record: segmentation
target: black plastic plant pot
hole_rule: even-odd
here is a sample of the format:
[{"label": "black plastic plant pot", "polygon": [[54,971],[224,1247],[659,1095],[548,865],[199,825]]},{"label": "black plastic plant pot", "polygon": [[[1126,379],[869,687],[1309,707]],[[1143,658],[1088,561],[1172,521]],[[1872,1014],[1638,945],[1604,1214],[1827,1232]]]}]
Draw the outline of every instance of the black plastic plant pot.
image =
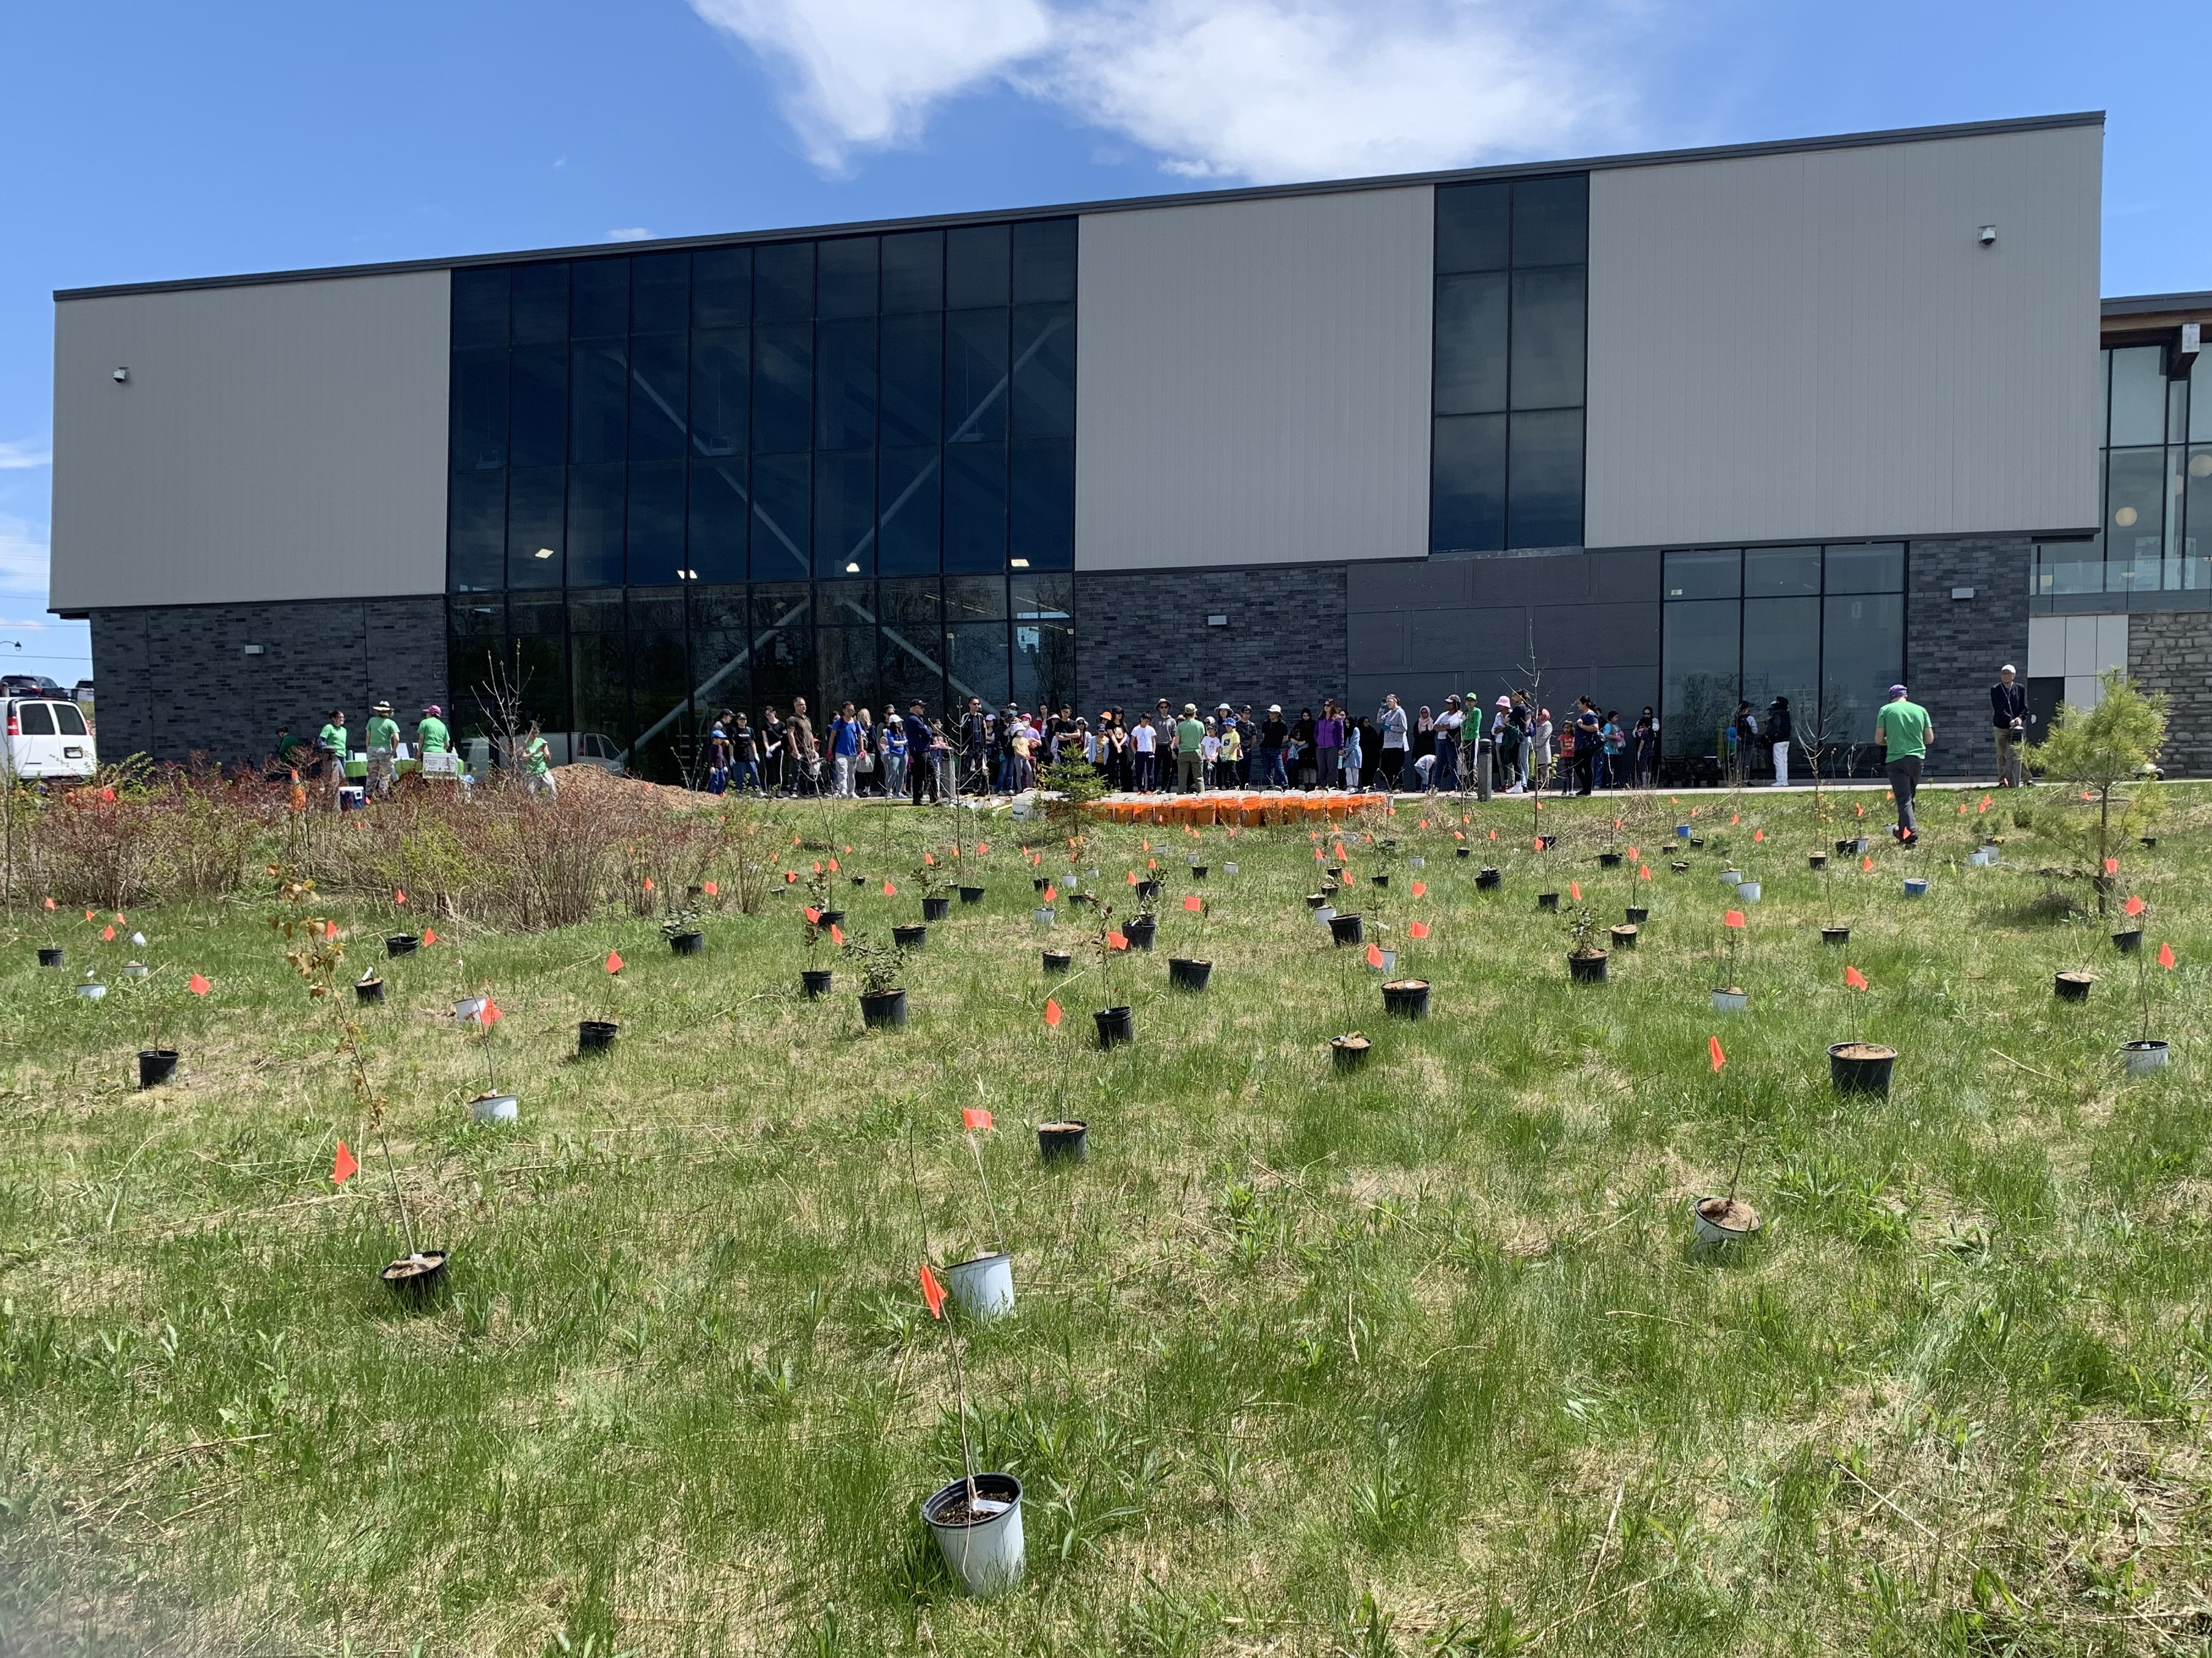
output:
[{"label": "black plastic plant pot", "polygon": [[870,1028],[903,1029],[908,1022],[908,996],[903,988],[875,994],[863,993],[859,998],[865,1025]]},{"label": "black plastic plant pot", "polygon": [[963,885],[958,888],[958,895],[962,903],[971,905],[981,902],[985,896],[986,889],[981,886]]},{"label": "black plastic plant pot", "polygon": [[1599,854],[1599,862],[1601,867],[1613,868],[1620,866],[1623,861],[1623,854],[1616,852],[1603,852]]},{"label": "black plastic plant pot", "polygon": [[1073,969],[1073,954],[1067,951],[1047,950],[1042,952],[1042,972],[1049,975],[1066,975]]},{"label": "black plastic plant pot", "polygon": [[1825,926],[1820,930],[1823,944],[1832,946],[1840,946],[1848,943],[1850,930],[1848,926]]},{"label": "black plastic plant pot", "polygon": [[1201,864],[1190,865],[1190,872],[1193,879],[1200,880],[1207,878],[1210,866]]},{"label": "black plastic plant pot", "polygon": [[[856,888],[865,887],[867,884],[867,878],[864,875],[854,875],[850,878],[850,884]],[[699,896],[695,889],[694,896]]]},{"label": "black plastic plant pot", "polygon": [[2146,848],[2154,848],[2157,844],[2157,837],[2154,835],[2139,837],[2140,844]]},{"label": "black plastic plant pot", "polygon": [[362,1004],[377,1004],[385,1001],[386,989],[386,981],[380,977],[367,977],[356,982],[355,987],[357,1001]]},{"label": "black plastic plant pot", "polygon": [[449,1259],[448,1253],[439,1250],[420,1251],[389,1263],[380,1273],[382,1281],[404,1299],[418,1302],[429,1298],[445,1280]]},{"label": "black plastic plant pot", "polygon": [[1333,884],[1339,882],[1343,873],[1343,865],[1325,865],[1324,870],[1325,875]]},{"label": "black plastic plant pot", "polygon": [[1339,1070],[1354,1070],[1364,1065],[1371,1052],[1371,1042],[1361,1034],[1355,1032],[1330,1038],[1333,1064]]},{"label": "black plastic plant pot", "polygon": [[170,1080],[180,1059],[177,1050],[163,1049],[139,1050],[137,1054],[139,1084],[142,1090],[156,1087]]},{"label": "black plastic plant pot", "polygon": [[1376,888],[1386,888],[1389,885],[1390,877],[1386,873],[1378,873],[1370,878],[1371,883]]},{"label": "black plastic plant pot", "polygon": [[1133,918],[1122,929],[1132,948],[1149,952],[1152,949],[1156,933],[1156,920],[1150,917]]},{"label": "black plastic plant pot", "polygon": [[1637,949],[1639,935],[1639,926],[1633,922],[1612,926],[1609,930],[1614,949],[1630,950]]},{"label": "black plastic plant pot", "polygon": [[1362,917],[1356,914],[1334,915],[1328,922],[1334,944],[1340,946],[1360,944],[1364,938]]},{"label": "black plastic plant pot", "polygon": [[388,957],[396,958],[414,953],[419,946],[420,941],[418,935],[403,934],[388,936],[386,942]]},{"label": "black plastic plant pot", "polygon": [[1473,848],[1464,846],[1455,848],[1455,857],[1462,859],[1471,859]]},{"label": "black plastic plant pot", "polygon": [[1558,838],[1556,835],[1547,835],[1538,837],[1540,850],[1549,851],[1556,848]]},{"label": "black plastic plant pot", "polygon": [[1703,837],[1694,836],[1690,839],[1688,844],[1692,847],[1702,848],[1705,843]]},{"label": "black plastic plant pot", "polygon": [[1676,873],[1686,873],[1691,866],[1686,860],[1670,860],[1670,869]]},{"label": "black plastic plant pot", "polygon": [[1832,1086],[1840,1093],[1859,1093],[1887,1096],[1889,1091],[1893,1065],[1898,1056],[1897,1050],[1885,1045],[1859,1042],[1834,1044],[1828,1048]]},{"label": "black plastic plant pot", "polygon": [[925,896],[922,901],[923,919],[927,922],[944,920],[949,913],[951,901],[947,898]]},{"label": "black plastic plant pot", "polygon": [[1325,892],[1314,892],[1306,896],[1305,901],[1310,909],[1317,910],[1328,903],[1330,895]]},{"label": "black plastic plant pot", "polygon": [[1105,1048],[1133,1042],[1133,1010],[1127,1005],[1096,1011],[1093,1014],[1099,1045]]},{"label": "black plastic plant pot", "polygon": [[2059,1000],[2079,1002],[2088,1000],[2094,979],[2094,975],[2077,970],[2058,972],[2055,976],[2055,994]]},{"label": "black plastic plant pot", "polygon": [[1033,878],[1033,890],[1041,892],[1050,884],[1050,878],[1042,877]]},{"label": "black plastic plant pot", "polygon": [[2124,954],[2135,954],[2140,950],[2143,935],[2141,929],[2130,929],[2114,932],[2112,937],[2116,950]]},{"label": "black plastic plant pot", "polygon": [[1808,855],[1808,867],[1814,872],[1822,871],[1827,866],[1829,854],[1824,853],[1814,853]]},{"label": "black plastic plant pot", "polygon": [[1585,956],[1568,955],[1567,959],[1572,981],[1580,984],[1602,983],[1606,980],[1608,952],[1599,951]]},{"label": "black plastic plant pot", "polygon": [[802,969],[802,993],[809,999],[819,999],[830,993],[834,970],[823,969]]},{"label": "black plastic plant pot", "polygon": [[695,930],[678,933],[669,937],[669,943],[674,953],[680,956],[695,956],[703,952],[703,933]]},{"label": "black plastic plant pot", "polygon": [[916,948],[925,944],[927,938],[927,924],[896,924],[892,929],[894,944],[900,949]]},{"label": "black plastic plant pot", "polygon": [[842,925],[846,918],[846,914],[842,910],[824,908],[820,914],[818,926],[826,930],[829,926]]},{"label": "black plastic plant pot", "polygon": [[1837,854],[1849,854],[1856,850],[1856,841],[1851,839],[1838,840],[1834,844],[1834,850]]},{"label": "black plastic plant pot", "polygon": [[1639,926],[1648,921],[1650,914],[1648,907],[1639,906],[1628,906],[1625,911],[1625,919],[1626,922]]},{"label": "black plastic plant pot", "polygon": [[1540,910],[1555,911],[1559,908],[1559,895],[1556,892],[1547,892],[1538,894],[1537,903]]},{"label": "black plastic plant pot", "polygon": [[42,947],[38,950],[38,962],[40,968],[58,968],[64,964],[64,950],[59,947]]},{"label": "black plastic plant pot", "polygon": [[1382,987],[1386,1013],[1415,1020],[1425,1018],[1429,1006],[1430,987],[1428,981],[1416,979],[1405,979],[1385,983]]},{"label": "black plastic plant pot", "polygon": [[1039,1124],[1037,1135],[1041,1160],[1047,1163],[1085,1161],[1087,1156],[1087,1123],[1081,1120],[1069,1120]]},{"label": "black plastic plant pot", "polygon": [[582,1020],[578,1025],[578,1051],[580,1055],[607,1051],[615,1042],[620,1027],[615,1021]]},{"label": "black plastic plant pot", "polygon": [[1203,991],[1206,987],[1211,973],[1211,962],[1194,959],[1170,957],[1168,963],[1170,982],[1176,988],[1194,992]]},{"label": "black plastic plant pot", "polygon": [[1478,872],[1476,884],[1479,890],[1497,890],[1502,885],[1502,872],[1496,866],[1486,866]]},{"label": "black plastic plant pot", "polygon": [[1160,883],[1155,878],[1139,879],[1134,889],[1134,895],[1140,899],[1157,897],[1160,891]]}]

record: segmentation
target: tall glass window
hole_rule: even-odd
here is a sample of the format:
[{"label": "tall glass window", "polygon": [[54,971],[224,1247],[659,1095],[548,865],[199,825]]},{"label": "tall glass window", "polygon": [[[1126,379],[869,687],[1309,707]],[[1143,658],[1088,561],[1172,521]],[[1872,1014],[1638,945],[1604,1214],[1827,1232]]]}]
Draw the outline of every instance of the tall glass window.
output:
[{"label": "tall glass window", "polygon": [[1774,699],[1788,698],[1800,769],[1810,768],[1812,746],[1820,745],[1821,768],[1829,774],[1864,774],[1875,769],[1871,735],[1874,711],[1903,670],[1905,548],[1897,542],[1745,549],[1684,549],[1662,555],[1661,752],[1669,766],[1691,777],[1715,773],[1729,752],[1725,732],[1741,702],[1748,701],[1763,730]]},{"label": "tall glass window", "polygon": [[1578,545],[1582,540],[1587,289],[1587,178],[1577,176],[1448,186],[1436,191],[1431,550],[1443,551]]},{"label": "tall glass window", "polygon": [[[453,274],[448,557],[454,699],[464,731],[489,675],[528,667],[534,716],[609,737],[641,773],[680,771],[710,708],[921,697],[934,714],[972,694],[991,701],[1072,699],[1078,222],[1066,218],[459,269]],[[1531,331],[1524,343],[1523,399],[1507,407],[1503,335],[1493,397],[1501,513],[1507,422],[1555,420],[1564,374],[1579,380],[1579,343]],[[1518,455],[1534,504],[1549,488],[1559,512],[1561,444],[1530,431]],[[1541,238],[1556,213],[1533,201],[1502,235]],[[1501,295],[1516,267],[1503,257],[1495,279]]]}]

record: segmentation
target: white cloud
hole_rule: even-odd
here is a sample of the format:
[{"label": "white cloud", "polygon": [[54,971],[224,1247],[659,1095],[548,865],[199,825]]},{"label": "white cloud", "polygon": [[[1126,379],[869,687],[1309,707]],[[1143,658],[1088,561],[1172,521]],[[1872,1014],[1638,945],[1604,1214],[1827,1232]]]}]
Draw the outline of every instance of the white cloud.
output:
[{"label": "white cloud", "polygon": [[700,15],[761,55],[781,82],[785,110],[811,157],[826,168],[842,168],[854,150],[915,143],[937,103],[1002,82],[1151,149],[1168,170],[1188,176],[1271,181],[1420,169],[1554,154],[1621,135],[1636,45],[1662,0],[690,0]]},{"label": "white cloud", "polygon": [[841,170],[853,149],[910,143],[918,135],[932,106],[1043,51],[1052,42],[1053,19],[1038,0],[690,0],[698,14],[768,60],[780,82],[783,108],[811,160],[828,170]]},{"label": "white cloud", "polygon": [[653,233],[648,228],[634,227],[611,229],[606,233],[606,240],[615,242],[633,242],[651,240]]},{"label": "white cloud", "polygon": [[50,443],[35,441],[21,443],[0,441],[0,471],[35,469],[50,465],[52,459]]},{"label": "white cloud", "polygon": [[44,534],[36,531],[30,521],[15,514],[0,513],[0,591],[47,592],[49,575],[49,544]]}]

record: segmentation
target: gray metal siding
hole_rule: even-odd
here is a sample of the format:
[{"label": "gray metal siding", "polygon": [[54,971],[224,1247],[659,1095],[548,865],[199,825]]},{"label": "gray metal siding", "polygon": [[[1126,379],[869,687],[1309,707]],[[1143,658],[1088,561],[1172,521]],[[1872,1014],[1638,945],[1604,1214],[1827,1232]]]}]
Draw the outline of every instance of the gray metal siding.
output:
[{"label": "gray metal siding", "polygon": [[1422,556],[1427,544],[1433,191],[1422,188],[1182,206],[1085,217],[1081,222],[1078,395],[1076,562],[1082,570],[1325,562]]},{"label": "gray metal siding", "polygon": [[[2100,128],[2088,125],[1594,173],[1591,183],[1587,544],[1594,546],[1977,533],[2088,527],[2095,523]],[[1994,247],[1977,244],[1983,224],[1997,228]]]},{"label": "gray metal siding", "polygon": [[66,610],[110,606],[304,599],[441,592],[445,585],[449,279],[443,270],[330,281],[69,301],[57,306],[52,607]]}]

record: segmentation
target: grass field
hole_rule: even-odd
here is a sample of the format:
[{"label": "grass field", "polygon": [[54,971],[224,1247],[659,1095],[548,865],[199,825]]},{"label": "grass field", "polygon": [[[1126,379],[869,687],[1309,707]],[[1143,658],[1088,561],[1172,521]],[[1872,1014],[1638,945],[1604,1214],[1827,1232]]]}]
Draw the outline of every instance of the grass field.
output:
[{"label": "grass field", "polygon": [[[2178,786],[2156,849],[2128,848],[2119,887],[2151,902],[2153,1032],[2176,1045],[2164,1073],[2126,1080],[2114,1048],[2138,1031],[2134,972],[2100,920],[2043,904],[2042,854],[2004,797],[1928,795],[1924,848],[1814,876],[1805,854],[1880,812],[1880,792],[1831,800],[1692,795],[1703,848],[1678,847],[1664,795],[1628,825],[1653,878],[1597,866],[1615,804],[1547,807],[1558,851],[1534,853],[1526,803],[1400,809],[1393,852],[1343,837],[1407,971],[1433,981],[1426,1022],[1384,1020],[1377,975],[1309,918],[1314,847],[1303,830],[1094,829],[1078,866],[1127,910],[1126,872],[1157,858],[1166,882],[1157,951],[1051,984],[1036,953],[1086,925],[1064,896],[1048,936],[1013,820],[987,820],[986,902],[954,908],[906,967],[911,1027],[864,1032],[843,963],[831,999],[800,1000],[799,896],[708,919],[705,955],[680,959],[633,916],[529,937],[440,922],[437,946],[384,966],[392,1001],[362,1017],[399,1181],[421,1242],[454,1251],[447,1292],[410,1312],[375,1278],[404,1245],[383,1160],[270,917],[335,916],[351,975],[381,958],[392,906],[274,899],[132,914],[143,950],[64,915],[65,969],[40,972],[24,926],[0,950],[0,1652],[911,1654],[2121,1653],[2203,1651],[2212,1638],[2212,1524],[2203,1417],[2212,1365],[2204,1070],[2212,794]],[[963,1600],[939,1566],[916,1504],[961,1466],[947,1341],[963,1339],[977,1462],[1024,1480],[1029,1580],[1006,1600]],[[796,868],[837,856],[849,929],[878,937],[917,914],[919,854],[952,838],[944,815],[864,808],[794,815]],[[1016,1260],[1018,1314],[986,1329],[932,1323],[915,1283],[923,1212],[939,1265],[1002,1242]],[[1601,987],[1570,987],[1562,924],[1534,896],[1574,881],[1606,924],[1643,901],[1652,918]],[[1726,1189],[1737,1159],[1764,1234],[1719,1253],[1692,1248],[1689,1200]],[[1902,1050],[1887,1100],[1838,1096],[1823,1049],[1858,1035]],[[173,1084],[140,1093],[131,1069],[157,1004],[185,1060]],[[1765,882],[1734,964],[1718,960],[1728,862]],[[1063,1115],[1090,1122],[1088,1163],[1041,1167],[1032,1126]],[[523,1105],[514,1128],[469,1122],[489,1060]],[[482,982],[506,1015],[487,1040],[451,1018],[451,999]],[[1133,1003],[1136,1045],[1100,1052],[1090,1011]],[[1326,1039],[1356,1027],[1376,1042],[1363,1072],[1334,1072]],[[2055,1001],[2052,973],[2085,964],[2103,975],[2087,1005]],[[1213,961],[1203,995],[1166,990],[1167,955]],[[614,1050],[577,1060],[575,1023],[619,1017]],[[988,1202],[959,1121],[986,1107]],[[1708,992],[1731,975],[1752,993],[1747,1013],[1716,1016]],[[88,962],[116,986],[99,1004],[68,993]],[[1998,867],[1966,866],[1990,824],[2008,837]],[[328,1177],[342,1136],[365,1165],[341,1190]]]}]

